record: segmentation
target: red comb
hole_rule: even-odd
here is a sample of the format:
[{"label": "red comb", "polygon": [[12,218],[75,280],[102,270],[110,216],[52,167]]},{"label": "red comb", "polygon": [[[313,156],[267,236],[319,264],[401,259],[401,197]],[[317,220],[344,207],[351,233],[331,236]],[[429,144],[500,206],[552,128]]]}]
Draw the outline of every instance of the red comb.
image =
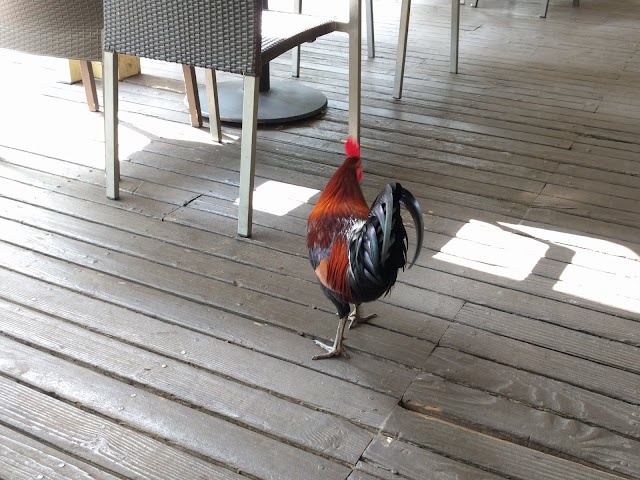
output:
[{"label": "red comb", "polygon": [[359,158],[360,156],[360,147],[353,137],[350,136],[347,140],[346,144],[345,145],[345,150],[347,157],[352,157]]}]

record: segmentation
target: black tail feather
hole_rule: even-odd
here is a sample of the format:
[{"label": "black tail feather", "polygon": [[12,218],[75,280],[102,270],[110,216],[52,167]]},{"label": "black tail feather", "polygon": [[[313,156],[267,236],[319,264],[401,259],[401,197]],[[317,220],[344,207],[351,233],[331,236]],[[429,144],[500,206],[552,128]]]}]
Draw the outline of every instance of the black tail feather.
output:
[{"label": "black tail feather", "polygon": [[420,254],[423,242],[424,226],[421,209],[415,197],[398,183],[387,184],[372,204],[368,218],[363,225],[353,231],[349,244],[349,260],[348,279],[353,297],[354,303],[370,301],[388,293],[396,281],[398,270],[405,268],[407,261],[408,238],[400,213],[402,204],[411,214],[416,231],[417,241],[416,250],[409,267],[413,266]]},{"label": "black tail feather", "polygon": [[424,225],[421,208],[414,196],[407,190],[403,188],[398,184],[398,185],[402,190],[402,194],[400,197],[400,201],[411,215],[413,220],[417,238],[417,242],[414,256],[409,266],[410,269],[414,265],[418,258],[422,249],[424,233]]}]

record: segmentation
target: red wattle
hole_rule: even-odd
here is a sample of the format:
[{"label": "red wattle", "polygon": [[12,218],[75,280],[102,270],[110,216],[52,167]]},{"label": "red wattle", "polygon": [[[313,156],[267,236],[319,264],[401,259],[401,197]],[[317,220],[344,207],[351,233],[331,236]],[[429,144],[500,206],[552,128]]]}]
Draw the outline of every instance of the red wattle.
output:
[{"label": "red wattle", "polygon": [[345,150],[347,157],[352,157],[359,158],[360,156],[360,147],[353,137],[349,137],[345,145]]}]

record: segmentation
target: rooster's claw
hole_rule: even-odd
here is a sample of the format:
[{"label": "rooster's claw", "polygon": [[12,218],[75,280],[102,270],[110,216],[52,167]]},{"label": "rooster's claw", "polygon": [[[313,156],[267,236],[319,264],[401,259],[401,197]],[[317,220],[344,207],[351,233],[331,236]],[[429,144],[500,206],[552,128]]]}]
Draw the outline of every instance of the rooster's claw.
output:
[{"label": "rooster's claw", "polygon": [[333,345],[328,345],[321,342],[317,340],[314,340],[315,343],[327,351],[327,353],[323,354],[316,355],[312,357],[312,360],[316,360],[329,358],[342,355],[346,357],[346,358],[350,358],[349,354],[346,351],[341,345],[337,348]]},{"label": "rooster's claw", "polygon": [[359,313],[359,305],[356,305],[353,311],[349,314],[348,318],[350,322],[347,329],[352,329],[356,327],[361,324],[366,323],[377,316],[376,314],[366,315],[368,316],[361,317]]}]

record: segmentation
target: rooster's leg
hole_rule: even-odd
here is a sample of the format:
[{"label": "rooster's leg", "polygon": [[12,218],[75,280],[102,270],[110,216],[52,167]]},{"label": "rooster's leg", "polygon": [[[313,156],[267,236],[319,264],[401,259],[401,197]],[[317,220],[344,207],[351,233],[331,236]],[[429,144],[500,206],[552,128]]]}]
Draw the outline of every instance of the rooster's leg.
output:
[{"label": "rooster's leg", "polygon": [[350,321],[348,329],[354,328],[363,323],[365,323],[377,316],[376,314],[372,314],[367,316],[361,317],[359,311],[360,304],[355,304],[353,311],[349,314],[348,318]]},{"label": "rooster's leg", "polygon": [[329,358],[336,356],[343,355],[349,359],[349,356],[342,346],[343,336],[347,319],[349,317],[345,316],[340,319],[335,339],[333,345],[328,345],[321,342],[317,340],[314,340],[315,343],[327,351],[327,353],[313,356],[312,359],[315,360]]}]

